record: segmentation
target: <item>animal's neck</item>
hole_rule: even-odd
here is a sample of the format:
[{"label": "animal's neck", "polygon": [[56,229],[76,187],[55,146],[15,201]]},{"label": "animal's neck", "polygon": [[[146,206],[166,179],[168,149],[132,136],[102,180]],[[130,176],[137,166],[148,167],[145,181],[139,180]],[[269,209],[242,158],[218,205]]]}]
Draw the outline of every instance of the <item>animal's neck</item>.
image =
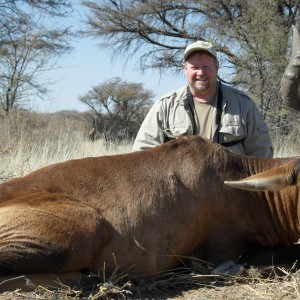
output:
[{"label": "animal's neck", "polygon": [[[299,216],[300,212],[300,208],[298,204],[299,200],[299,190],[296,186],[292,186],[279,192],[265,193],[267,204],[270,212],[270,216],[277,232],[276,236],[279,240],[279,244],[289,245],[298,241],[300,237]],[[291,199],[290,195],[293,195],[293,199]]]},{"label": "animal's neck", "polygon": [[[266,218],[268,218],[268,224],[274,224],[269,228],[263,224],[261,230],[263,230],[266,236],[266,241],[270,244],[265,246],[271,246],[276,244],[289,245],[298,241],[300,237],[299,216],[300,218],[300,206],[298,205],[299,199],[299,189],[295,186],[291,186],[289,187],[277,192],[257,192],[257,197],[262,201],[266,211]],[[249,169],[251,170],[251,175],[267,170],[276,168],[286,164],[295,158],[281,158],[277,159],[268,159],[254,160]]]}]

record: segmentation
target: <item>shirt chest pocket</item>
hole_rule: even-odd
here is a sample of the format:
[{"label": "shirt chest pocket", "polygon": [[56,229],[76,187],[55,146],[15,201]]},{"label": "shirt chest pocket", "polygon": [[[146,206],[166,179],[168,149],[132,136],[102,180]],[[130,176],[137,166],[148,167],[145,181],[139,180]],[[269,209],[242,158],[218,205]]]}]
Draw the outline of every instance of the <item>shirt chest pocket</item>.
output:
[{"label": "shirt chest pocket", "polygon": [[176,112],[171,112],[164,126],[164,130],[165,136],[169,138],[169,139],[173,139],[178,137],[181,135],[186,135],[191,134],[192,129],[189,121],[188,116],[184,111],[184,113],[178,110]]},{"label": "shirt chest pocket", "polygon": [[243,139],[246,135],[246,129],[239,115],[229,115],[225,114],[221,121],[221,126],[219,132],[222,134],[223,138],[223,142],[228,142],[236,140]]}]

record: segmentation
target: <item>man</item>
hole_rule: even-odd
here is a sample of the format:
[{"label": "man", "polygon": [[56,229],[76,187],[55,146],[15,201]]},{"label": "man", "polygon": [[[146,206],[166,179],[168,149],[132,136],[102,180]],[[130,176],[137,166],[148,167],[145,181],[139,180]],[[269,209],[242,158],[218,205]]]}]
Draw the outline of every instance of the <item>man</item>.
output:
[{"label": "man", "polygon": [[198,41],[187,47],[184,53],[184,61],[183,68],[188,82],[188,86],[181,88],[166,95],[153,105],[141,126],[133,146],[133,151],[141,150],[156,146],[182,135],[199,135],[219,143],[234,152],[257,157],[273,157],[273,147],[267,126],[264,121],[254,102],[243,92],[222,83],[217,78],[219,67],[216,51],[210,42]]}]

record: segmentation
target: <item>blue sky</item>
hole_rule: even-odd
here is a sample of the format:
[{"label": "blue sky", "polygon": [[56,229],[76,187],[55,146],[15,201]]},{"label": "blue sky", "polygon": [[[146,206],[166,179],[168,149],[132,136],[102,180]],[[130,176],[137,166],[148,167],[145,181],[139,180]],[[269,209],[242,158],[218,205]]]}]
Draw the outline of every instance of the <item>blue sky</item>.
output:
[{"label": "blue sky", "polygon": [[[172,90],[176,89],[186,84],[186,80],[183,74],[175,75],[160,75],[158,71],[149,70],[144,74],[135,67],[138,57],[134,57],[125,65],[121,58],[112,62],[109,50],[100,50],[97,46],[97,40],[89,39],[79,39],[73,44],[74,49],[71,53],[60,58],[56,69],[45,72],[44,76],[51,81],[57,82],[51,86],[52,93],[50,100],[44,101],[38,99],[31,102],[30,105],[32,109],[41,112],[50,112],[62,110],[71,110],[84,111],[89,109],[78,100],[79,95],[84,95],[90,90],[92,86],[102,83],[114,77],[121,77],[122,79],[130,82],[143,83],[145,89],[151,90],[156,97],[153,99],[156,100],[161,96]],[[73,19],[64,21],[71,22],[72,26],[81,27],[80,17],[82,14],[80,6],[75,5],[78,10]]]}]

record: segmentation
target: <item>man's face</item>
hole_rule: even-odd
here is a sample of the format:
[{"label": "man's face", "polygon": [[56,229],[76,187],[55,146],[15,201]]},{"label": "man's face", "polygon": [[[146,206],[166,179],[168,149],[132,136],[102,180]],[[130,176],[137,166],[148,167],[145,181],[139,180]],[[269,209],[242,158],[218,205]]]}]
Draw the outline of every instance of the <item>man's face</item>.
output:
[{"label": "man's face", "polygon": [[184,71],[194,96],[198,95],[198,96],[210,94],[215,93],[216,89],[217,83],[218,63],[213,56],[205,52],[196,52],[190,55],[184,64]]}]

